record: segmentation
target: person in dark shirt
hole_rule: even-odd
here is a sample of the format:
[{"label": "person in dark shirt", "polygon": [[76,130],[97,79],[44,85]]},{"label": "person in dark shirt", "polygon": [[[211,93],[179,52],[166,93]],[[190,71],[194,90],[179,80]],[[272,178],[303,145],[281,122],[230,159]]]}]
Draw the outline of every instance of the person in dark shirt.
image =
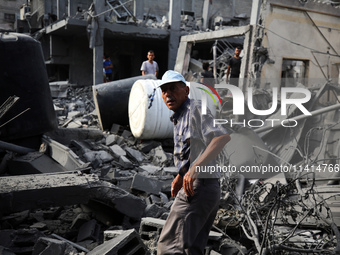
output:
[{"label": "person in dark shirt", "polygon": [[201,77],[200,82],[206,85],[208,85],[214,87],[215,83],[214,80],[214,76],[212,72],[210,71],[209,70],[209,64],[208,62],[204,62],[202,65],[202,67],[204,71],[202,72],[201,73]]},{"label": "person in dark shirt", "polygon": [[230,75],[230,81],[234,83],[236,85],[238,85],[238,80],[240,72],[241,61],[242,59],[240,56],[240,54],[242,50],[240,47],[236,47],[234,55],[229,61],[226,73],[226,81],[228,84],[229,80],[229,73]]}]

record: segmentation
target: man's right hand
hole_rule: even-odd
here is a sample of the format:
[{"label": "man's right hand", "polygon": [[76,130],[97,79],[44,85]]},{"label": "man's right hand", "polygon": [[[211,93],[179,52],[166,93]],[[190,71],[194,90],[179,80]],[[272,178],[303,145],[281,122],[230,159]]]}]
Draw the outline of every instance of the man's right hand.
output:
[{"label": "man's right hand", "polygon": [[173,181],[171,185],[171,195],[172,197],[176,197],[177,194],[182,187],[183,185],[183,177],[178,174]]}]

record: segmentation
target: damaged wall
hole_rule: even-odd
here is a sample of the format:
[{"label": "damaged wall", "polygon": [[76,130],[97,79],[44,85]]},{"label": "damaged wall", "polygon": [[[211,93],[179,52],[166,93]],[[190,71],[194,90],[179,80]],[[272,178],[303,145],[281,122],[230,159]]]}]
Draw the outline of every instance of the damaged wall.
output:
[{"label": "damaged wall", "polygon": [[321,83],[330,78],[337,83],[339,76],[339,68],[335,66],[340,63],[339,52],[340,54],[340,43],[339,39],[340,29],[340,23],[339,6],[327,5],[323,3],[312,1],[301,2],[301,1],[290,0],[285,2],[273,0],[271,1],[264,1],[261,8],[260,18],[256,27],[253,39],[254,46],[250,73],[252,78],[256,79],[261,77],[261,86],[266,88],[270,87],[291,86],[295,85],[280,84],[281,75],[290,70],[285,70],[284,60],[296,60],[301,61],[305,66],[305,74],[303,78],[307,78],[310,80],[304,85],[311,86],[311,83]]}]

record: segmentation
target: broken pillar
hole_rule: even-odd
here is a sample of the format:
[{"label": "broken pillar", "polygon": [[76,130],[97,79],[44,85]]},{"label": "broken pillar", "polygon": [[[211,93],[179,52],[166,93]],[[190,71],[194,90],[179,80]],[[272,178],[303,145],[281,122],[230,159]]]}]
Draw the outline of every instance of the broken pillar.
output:
[{"label": "broken pillar", "polygon": [[22,156],[16,156],[8,161],[8,170],[9,174],[14,175],[21,175],[34,174],[47,173],[64,172],[67,170],[55,161],[50,157],[45,154],[38,152],[32,152]]}]

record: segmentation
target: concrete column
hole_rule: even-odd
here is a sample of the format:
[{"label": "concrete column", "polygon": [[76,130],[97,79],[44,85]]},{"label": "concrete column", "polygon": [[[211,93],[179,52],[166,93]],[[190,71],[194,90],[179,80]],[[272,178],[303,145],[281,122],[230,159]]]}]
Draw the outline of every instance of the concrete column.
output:
[{"label": "concrete column", "polygon": [[143,19],[144,11],[144,0],[134,0],[134,15],[137,19],[141,19],[141,20]]},{"label": "concrete column", "polygon": [[68,16],[71,17],[75,15],[77,11],[77,2],[74,0],[68,0]]},{"label": "concrete column", "polygon": [[180,30],[180,25],[181,19],[180,14],[181,16],[181,1],[175,0],[170,0],[169,13],[169,23],[171,27],[172,30]]},{"label": "concrete column", "polygon": [[184,75],[187,73],[189,67],[190,61],[190,56],[192,47],[192,43],[191,42],[181,41],[178,49],[178,53],[174,70]]},{"label": "concrete column", "polygon": [[169,33],[170,31],[169,42],[168,63],[168,69],[173,69],[175,65],[176,61],[177,52],[179,44],[180,37],[180,33],[181,11],[181,1],[175,0],[170,0],[169,13],[169,23],[171,27]]},{"label": "concrete column", "polygon": [[[103,83],[103,62],[104,48],[103,37],[104,31],[103,27],[104,19],[104,15],[101,15],[97,17],[96,16],[97,22],[99,33],[96,33],[92,36],[96,36],[94,45],[93,50],[93,83],[94,85]],[[95,8],[95,13],[97,14],[101,13],[106,10],[105,9],[105,2],[102,0],[95,0],[93,1]],[[92,21],[92,22],[96,22],[96,21]]]},{"label": "concrete column", "polygon": [[253,0],[252,3],[251,15],[250,20],[250,25],[255,25],[257,24],[260,10],[261,2],[263,1],[259,0]]},{"label": "concrete column", "polygon": [[204,0],[203,11],[202,15],[203,19],[203,23],[202,26],[203,30],[206,30],[207,29],[209,24],[209,20],[210,16],[209,17],[210,9],[210,0]]},{"label": "concrete column", "polygon": [[66,1],[64,0],[57,0],[57,12],[58,20],[62,19],[64,16],[65,15],[67,14],[66,7]]}]

